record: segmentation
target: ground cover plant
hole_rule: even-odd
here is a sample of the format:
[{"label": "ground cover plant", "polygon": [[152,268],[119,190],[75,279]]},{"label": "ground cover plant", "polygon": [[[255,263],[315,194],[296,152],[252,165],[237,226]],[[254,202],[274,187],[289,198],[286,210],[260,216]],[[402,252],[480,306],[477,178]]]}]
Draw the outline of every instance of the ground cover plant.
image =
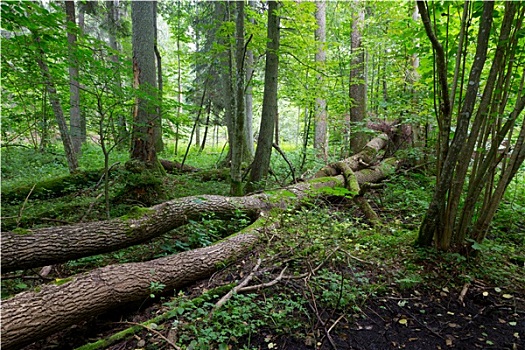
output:
[{"label": "ground cover plant", "polygon": [[[516,232],[524,223],[513,211],[520,208],[515,199],[523,194],[521,183],[516,182],[494,224],[493,234],[478,248],[480,253],[468,257],[455,253],[442,253],[413,245],[417,235],[417,224],[425,209],[432,178],[420,173],[400,172],[384,182],[384,186],[366,195],[385,224],[381,229],[373,228],[350,199],[343,196],[319,197],[303,205],[299,211],[288,210],[279,214],[280,229],[268,231],[256,249],[240,260],[223,267],[213,276],[172,292],[153,282],[149,298],[88,320],[32,345],[27,349],[70,348],[97,348],[96,339],[106,339],[108,348],[136,348],[159,349],[172,347],[194,349],[268,349],[354,348],[371,349],[401,347],[417,349],[441,347],[518,348],[522,345],[525,279],[521,257],[525,254],[521,235]],[[226,222],[209,216],[168,233],[146,244],[53,266],[53,272],[41,278],[32,270],[5,275],[2,281],[3,297],[53,281],[67,280],[70,275],[108,264],[142,261],[207,245],[240,229],[250,223],[249,219],[240,213]],[[168,186],[184,186],[185,192],[170,192],[180,195],[227,192],[227,184],[215,181],[203,183],[196,174],[168,175]],[[68,210],[64,204],[80,194],[57,198],[54,210],[63,221],[79,220],[77,214],[90,208],[103,219],[103,202],[98,211],[91,206],[97,195],[96,191],[85,191],[85,202],[75,202],[76,210]],[[251,275],[250,283],[237,292],[219,308],[217,301]],[[25,206],[29,211],[49,204],[49,200],[27,199]],[[19,209],[24,203],[2,203],[3,212]],[[124,330],[128,330],[127,336],[115,337]]]}]

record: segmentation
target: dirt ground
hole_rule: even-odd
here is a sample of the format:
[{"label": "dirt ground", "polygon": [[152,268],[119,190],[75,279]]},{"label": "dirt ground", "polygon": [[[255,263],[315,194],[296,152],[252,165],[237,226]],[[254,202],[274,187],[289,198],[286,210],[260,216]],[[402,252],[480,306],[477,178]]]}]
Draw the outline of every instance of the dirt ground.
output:
[{"label": "dirt ground", "polygon": [[[462,301],[459,298],[461,291],[437,290],[432,293],[413,290],[402,293],[392,290],[384,295],[371,298],[353,314],[342,314],[332,310],[325,310],[318,313],[315,325],[308,334],[275,334],[269,329],[260,329],[258,333],[250,338],[249,348],[268,349],[354,349],[373,350],[396,349],[507,349],[512,350],[525,349],[525,301],[522,295],[505,294],[497,289],[483,285],[480,281],[469,286]],[[129,326],[120,322],[126,320],[140,322],[152,317],[158,312],[159,304],[146,305],[130,305],[72,327],[25,348],[27,350],[72,349]],[[152,348],[161,349],[172,349],[158,336],[145,330],[133,337],[110,346],[111,350],[136,349],[152,349],[147,344],[158,344]],[[245,345],[241,339],[238,344],[229,349],[240,349]],[[137,309],[142,310],[138,312],[128,312]],[[195,292],[197,284],[192,287]]]}]

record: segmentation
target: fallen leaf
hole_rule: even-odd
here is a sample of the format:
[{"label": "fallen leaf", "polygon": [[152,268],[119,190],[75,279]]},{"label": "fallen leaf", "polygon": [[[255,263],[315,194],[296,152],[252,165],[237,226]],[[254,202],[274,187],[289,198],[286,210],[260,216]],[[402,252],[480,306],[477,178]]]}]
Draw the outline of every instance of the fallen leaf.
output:
[{"label": "fallen leaf", "polygon": [[403,318],[398,321],[400,325],[401,324],[406,326],[408,322],[408,320],[404,318]]},{"label": "fallen leaf", "polygon": [[448,338],[446,340],[446,345],[450,347],[451,345],[452,347],[453,343],[452,339]]},{"label": "fallen leaf", "polygon": [[510,326],[516,326],[517,324],[517,322],[513,321],[512,321],[508,323]]},{"label": "fallen leaf", "polygon": [[458,328],[459,327],[458,324],[454,323],[449,323],[448,326],[452,328]]},{"label": "fallen leaf", "polygon": [[513,296],[510,294],[503,294],[502,297],[506,299],[511,299]]}]

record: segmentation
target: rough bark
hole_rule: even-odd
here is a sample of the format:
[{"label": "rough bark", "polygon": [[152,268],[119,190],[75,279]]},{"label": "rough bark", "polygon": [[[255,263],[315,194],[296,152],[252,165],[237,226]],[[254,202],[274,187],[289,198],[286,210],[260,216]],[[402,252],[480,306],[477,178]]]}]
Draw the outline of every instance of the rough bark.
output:
[{"label": "rough bark", "polygon": [[[347,164],[350,169],[355,172],[368,166],[376,162],[379,151],[386,147],[388,143],[388,137],[386,134],[382,134],[369,141],[362,150],[362,151],[342,161]],[[315,177],[328,176],[334,176],[340,174],[339,167],[335,164],[331,164],[321,169],[316,173]]]},{"label": "rough bark", "polygon": [[124,303],[146,299],[151,292],[150,287],[152,282],[164,284],[166,290],[179,288],[191,282],[208,276],[215,272],[219,264],[236,259],[248,252],[258,239],[257,231],[266,229],[262,226],[249,229],[244,233],[236,235],[215,245],[182,253],[172,256],[147,262],[106,266],[75,278],[61,285],[45,285],[37,292],[25,292],[3,302],[1,306],[2,349],[18,349],[68,326]]},{"label": "rough bark", "polygon": [[264,187],[262,183],[265,179],[268,173],[272,148],[275,122],[277,117],[277,99],[278,77],[278,69],[279,59],[278,52],[280,39],[279,28],[280,19],[276,12],[279,6],[278,2],[274,1],[269,1],[268,18],[268,40],[266,54],[265,81],[261,121],[256,151],[250,174],[249,182],[247,187],[247,191],[252,191]]},{"label": "rough bark", "polygon": [[[95,244],[105,250],[106,241],[101,237],[110,237],[114,241],[134,237],[139,241],[154,230],[158,233],[168,230],[177,223],[185,222],[209,210],[218,213],[232,213],[236,210],[247,210],[259,216],[258,220],[240,232],[214,245],[147,262],[105,266],[85,274],[42,287],[37,291],[25,292],[3,302],[1,312],[2,345],[4,349],[17,349],[82,320],[99,314],[124,303],[146,299],[151,292],[150,286],[152,282],[166,285],[165,290],[176,289],[212,274],[221,263],[234,260],[246,254],[257,242],[262,232],[278,227],[279,222],[272,217],[270,210],[277,207],[283,209],[297,207],[304,200],[320,194],[323,187],[345,187],[345,177],[339,176],[322,178],[294,185],[273,193],[231,198],[216,196],[195,196],[162,204],[150,209],[152,213],[138,219],[125,220],[121,219],[90,224],[39,230],[27,235],[2,234],[3,263],[25,256],[28,247],[32,246],[34,255],[43,250],[64,252],[67,246],[81,247]],[[367,174],[355,173],[355,181],[362,183],[366,181],[378,181],[395,168],[385,164]],[[4,248],[9,253],[7,258],[4,253]],[[263,211],[268,214],[260,215]],[[191,210],[185,209],[189,205]]]},{"label": "rough bark", "polygon": [[155,51],[155,25],[154,6],[153,2],[145,1],[134,1],[131,3],[132,11],[132,33],[134,87],[139,90],[139,95],[136,102],[133,115],[133,125],[131,159],[140,161],[152,168],[157,168],[157,155],[155,145],[156,127],[160,117],[157,113],[157,77]]},{"label": "rough bark", "polygon": [[[30,230],[16,230],[16,232],[4,232],[1,237],[2,255],[2,268],[4,272],[59,263],[86,256],[108,252],[144,242],[185,224],[192,220],[197,220],[207,213],[213,212],[217,218],[226,218],[234,216],[239,210],[256,219],[262,211],[267,211],[272,208],[296,205],[305,198],[316,194],[314,190],[324,187],[344,187],[344,180],[343,176],[327,177],[323,174],[319,174],[318,178],[308,182],[299,183],[268,194],[264,193],[241,197],[227,197],[212,195],[193,196],[173,200],[148,208],[140,208],[126,216],[112,220]],[[397,165],[395,161],[387,161],[375,167],[355,172],[355,176],[359,184],[367,182],[376,182],[390,174]],[[340,168],[339,164],[333,167]],[[282,193],[289,194],[284,197]]]}]

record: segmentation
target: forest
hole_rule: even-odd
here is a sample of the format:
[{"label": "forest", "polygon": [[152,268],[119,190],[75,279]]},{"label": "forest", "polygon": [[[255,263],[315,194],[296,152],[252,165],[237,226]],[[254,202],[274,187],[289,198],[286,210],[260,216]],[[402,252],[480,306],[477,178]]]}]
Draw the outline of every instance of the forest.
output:
[{"label": "forest", "polygon": [[185,349],[525,349],[525,8],[524,1],[401,1],[252,0],[244,1],[2,0],[1,7],[1,349]]}]

